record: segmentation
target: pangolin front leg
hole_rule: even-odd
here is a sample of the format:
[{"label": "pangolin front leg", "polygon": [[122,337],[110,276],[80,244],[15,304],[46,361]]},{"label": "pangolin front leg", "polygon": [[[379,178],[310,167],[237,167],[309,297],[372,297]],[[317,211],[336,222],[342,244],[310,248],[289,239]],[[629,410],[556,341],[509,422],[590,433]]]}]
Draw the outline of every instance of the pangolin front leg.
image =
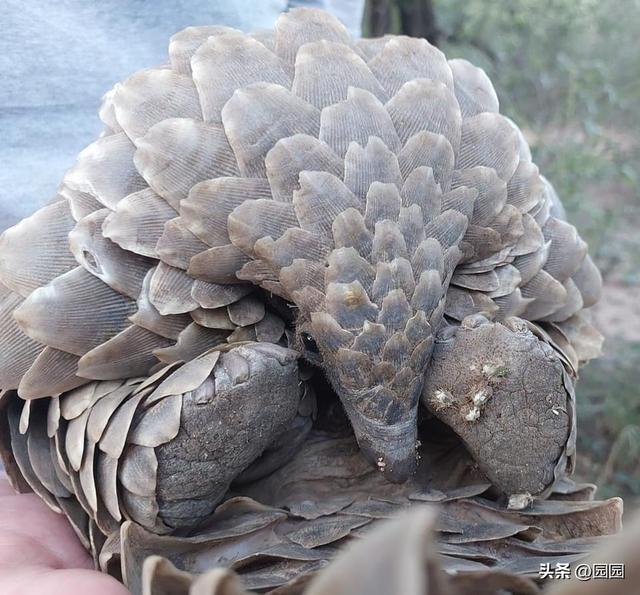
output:
[{"label": "pangolin front leg", "polygon": [[158,534],[185,531],[208,518],[228,490],[231,482],[269,449],[267,472],[284,462],[282,450],[271,448],[278,438],[309,430],[310,423],[299,422],[313,413],[313,404],[298,371],[298,353],[270,343],[244,343],[214,349],[186,364],[167,366],[149,378],[90,383],[55,398],[26,401],[7,393],[9,440],[4,444],[18,464],[9,470],[15,485],[26,487],[23,480],[54,509],[66,511],[87,546],[94,548],[98,534],[112,535],[124,519],[130,519]]},{"label": "pangolin front leg", "polygon": [[464,318],[460,326],[445,328],[436,341],[431,362],[427,370],[422,402],[436,416],[452,428],[462,439],[480,467],[494,485],[511,497],[512,506],[525,503],[529,496],[543,494],[566,469],[574,451],[575,427],[572,381],[558,353],[548,344],[534,335],[524,321],[514,318],[499,322],[490,322],[480,314]]}]

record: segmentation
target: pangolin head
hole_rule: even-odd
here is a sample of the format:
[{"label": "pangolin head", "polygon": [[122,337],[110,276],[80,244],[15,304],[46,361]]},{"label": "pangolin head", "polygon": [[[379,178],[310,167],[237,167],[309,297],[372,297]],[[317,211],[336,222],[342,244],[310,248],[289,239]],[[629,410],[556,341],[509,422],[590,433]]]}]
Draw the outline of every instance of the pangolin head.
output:
[{"label": "pangolin head", "polygon": [[354,281],[349,283],[330,284],[327,290],[326,311],[312,312],[309,321],[300,324],[298,330],[299,344],[310,359],[320,365],[339,397],[350,419],[363,452],[390,480],[403,481],[414,472],[416,463],[417,423],[417,408],[425,371],[433,345],[433,332],[424,310],[413,311],[401,290],[393,290],[384,298],[381,309],[370,301],[360,282]]}]

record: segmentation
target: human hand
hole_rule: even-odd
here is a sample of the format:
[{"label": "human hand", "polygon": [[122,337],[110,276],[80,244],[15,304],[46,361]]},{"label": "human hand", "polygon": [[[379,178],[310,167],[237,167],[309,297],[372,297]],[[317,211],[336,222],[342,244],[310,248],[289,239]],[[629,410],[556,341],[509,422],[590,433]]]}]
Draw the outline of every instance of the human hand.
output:
[{"label": "human hand", "polygon": [[0,476],[0,594],[9,595],[128,595],[128,590],[114,578],[94,570],[91,558],[81,544],[64,516],[54,513],[34,494],[17,494],[5,478]]}]

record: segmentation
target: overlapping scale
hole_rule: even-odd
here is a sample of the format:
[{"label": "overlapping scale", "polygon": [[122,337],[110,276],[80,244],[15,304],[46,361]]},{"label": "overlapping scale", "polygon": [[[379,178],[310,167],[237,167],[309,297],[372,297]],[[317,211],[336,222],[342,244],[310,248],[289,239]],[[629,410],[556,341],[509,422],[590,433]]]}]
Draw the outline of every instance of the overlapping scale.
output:
[{"label": "overlapping scale", "polygon": [[[460,318],[471,312],[463,303],[503,317],[518,310],[521,315],[560,321],[579,310],[595,302],[600,281],[572,227],[548,215],[558,199],[532,163],[521,134],[511,121],[499,115],[496,94],[484,72],[464,60],[447,60],[425,40],[395,37],[352,43],[342,24],[321,12],[299,9],[280,17],[273,34],[249,36],[225,27],[193,27],[173,36],[169,50],[171,67],[141,71],[105,95],[100,114],[109,132],[81,154],[78,165],[69,172],[61,192],[78,224],[71,238],[71,251],[55,249],[73,225],[62,202],[48,207],[37,216],[56,219],[45,226],[49,235],[38,237],[41,257],[33,259],[32,232],[24,225],[7,233],[3,241],[30,245],[4,259],[4,282],[24,297],[72,268],[72,251],[82,266],[96,275],[102,257],[109,270],[99,272],[108,285],[135,300],[148,267],[155,263],[130,254],[163,260],[166,282],[155,276],[150,306],[156,300],[155,324],[143,308],[137,318],[146,330],[163,327],[159,319],[218,302],[216,286],[235,281],[237,275],[291,298],[292,292],[317,305],[320,274],[314,264],[329,256],[332,247],[353,247],[365,258],[414,260],[427,236],[417,223],[420,213],[425,224],[433,218],[426,203],[405,198],[396,222],[372,194],[368,214],[365,207],[371,183],[404,185],[421,168],[430,168],[441,192],[466,187],[478,191],[475,200],[465,193],[439,199],[468,217],[470,201],[475,205],[461,247],[462,261],[452,283],[459,290],[476,292],[474,299],[450,298],[448,313]],[[309,235],[286,231],[297,222],[256,202],[265,241],[255,247],[243,238],[234,249],[227,230],[227,218],[244,200],[254,198],[296,203]],[[340,178],[362,203],[336,204],[330,185]],[[250,263],[241,252],[279,262],[289,293],[277,279],[277,268]],[[304,290],[287,269],[300,273],[315,289]],[[312,178],[319,201],[313,206],[305,198]],[[320,208],[324,193],[330,197],[331,210]],[[29,262],[19,266],[18,254],[29,254]],[[113,241],[123,250],[118,252],[104,237]],[[376,289],[389,274],[385,268]],[[238,174],[250,177],[243,186]],[[228,292],[247,293],[242,287]],[[267,176],[269,188],[259,179]]]},{"label": "overlapping scale", "polygon": [[[353,42],[340,22],[321,11],[298,9],[280,16],[273,33],[249,36],[223,27],[195,27],[174,35],[170,47],[170,66],[138,72],[106,95],[101,112],[106,134],[86,149],[64,179],[58,200],[4,235],[0,241],[0,279],[3,283],[0,385],[30,399],[65,392],[86,379],[116,379],[150,372],[158,363],[190,360],[218,344],[250,340],[283,341],[286,317],[317,342],[324,371],[339,391],[365,455],[391,479],[403,479],[415,468],[416,408],[435,335],[444,323],[478,313],[500,321],[515,315],[533,322],[573,366],[596,355],[600,340],[582,311],[597,302],[602,281],[575,229],[563,220],[560,200],[532,162],[526,140],[513,122],[498,113],[497,95],[483,71],[463,60],[449,60],[425,40],[397,37]],[[100,451],[99,441],[66,461],[60,435],[56,460],[61,468],[71,466],[66,483],[84,493],[78,500],[92,511],[93,526],[107,525],[99,503],[102,497],[110,513],[117,509],[115,456],[95,461],[87,453]],[[159,513],[145,491],[137,488],[123,495],[135,518],[149,524]],[[77,507],[65,501],[65,510],[79,518]],[[154,465],[140,449],[140,464]]]},{"label": "overlapping scale", "polygon": [[[537,503],[524,511],[511,510],[495,502],[487,491],[487,484],[461,452],[447,453],[434,442],[422,449],[424,468],[439,469],[425,485],[415,482],[398,486],[382,482],[380,474],[369,469],[352,438],[312,434],[294,459],[270,477],[235,489],[232,498],[219,507],[208,525],[190,537],[158,536],[129,522],[123,527],[121,556],[128,560],[125,582],[135,594],[144,588],[154,595],[179,579],[184,595],[217,594],[215,579],[219,579],[232,595],[243,595],[258,588],[269,593],[296,592],[311,595],[328,592],[365,594],[394,592],[419,595],[427,579],[433,593],[448,593],[455,583],[456,592],[474,594],[480,585],[533,594],[541,592],[535,583],[541,563],[575,563],[606,542],[606,537],[592,534],[595,523],[606,533],[615,533],[620,526],[621,506],[619,500],[592,501],[592,486],[564,481],[546,502]],[[441,574],[436,563],[448,571]]]}]

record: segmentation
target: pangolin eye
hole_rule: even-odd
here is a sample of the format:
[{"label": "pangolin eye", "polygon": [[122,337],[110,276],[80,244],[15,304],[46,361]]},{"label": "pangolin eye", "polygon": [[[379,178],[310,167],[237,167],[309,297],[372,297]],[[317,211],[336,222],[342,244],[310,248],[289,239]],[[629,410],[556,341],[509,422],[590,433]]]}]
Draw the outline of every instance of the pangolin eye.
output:
[{"label": "pangolin eye", "polygon": [[314,338],[310,334],[306,332],[302,332],[301,335],[304,347],[308,351],[313,353],[317,353],[319,352],[317,344]]}]

